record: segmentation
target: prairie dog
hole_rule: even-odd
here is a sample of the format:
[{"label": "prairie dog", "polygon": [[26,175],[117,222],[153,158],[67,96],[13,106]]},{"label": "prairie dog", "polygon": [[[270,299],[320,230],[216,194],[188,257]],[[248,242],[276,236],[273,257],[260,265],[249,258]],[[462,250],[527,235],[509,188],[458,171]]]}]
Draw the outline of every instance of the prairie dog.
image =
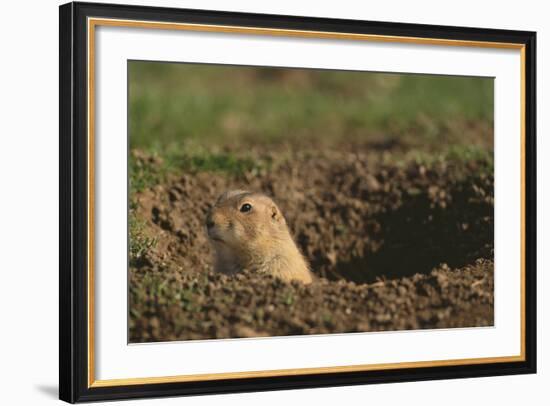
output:
[{"label": "prairie dog", "polygon": [[214,249],[214,270],[226,274],[233,274],[245,269],[273,275],[285,281],[295,280],[308,284],[312,282],[313,277],[307,263],[294,242],[287,226],[285,219],[277,205],[267,195],[240,190],[232,190],[222,194],[208,214],[206,220],[206,225],[209,239]]}]

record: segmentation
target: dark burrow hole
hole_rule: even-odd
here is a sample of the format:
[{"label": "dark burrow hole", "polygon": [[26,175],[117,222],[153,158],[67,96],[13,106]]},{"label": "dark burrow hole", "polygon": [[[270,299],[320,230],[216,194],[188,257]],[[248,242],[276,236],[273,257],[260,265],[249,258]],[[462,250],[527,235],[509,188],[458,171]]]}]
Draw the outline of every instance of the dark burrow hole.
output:
[{"label": "dark burrow hole", "polygon": [[452,203],[442,206],[425,195],[415,196],[405,201],[399,208],[373,217],[375,221],[379,223],[381,232],[376,238],[376,248],[364,250],[363,255],[336,262],[333,266],[327,267],[326,261],[321,258],[313,258],[312,263],[313,269],[322,269],[321,276],[331,280],[343,279],[359,283],[371,283],[380,279],[393,279],[410,276],[419,273],[428,273],[443,262],[452,268],[459,268],[472,263],[479,258],[493,258],[494,236],[494,211],[493,204],[486,201],[473,199],[471,194],[463,189],[452,194]]}]

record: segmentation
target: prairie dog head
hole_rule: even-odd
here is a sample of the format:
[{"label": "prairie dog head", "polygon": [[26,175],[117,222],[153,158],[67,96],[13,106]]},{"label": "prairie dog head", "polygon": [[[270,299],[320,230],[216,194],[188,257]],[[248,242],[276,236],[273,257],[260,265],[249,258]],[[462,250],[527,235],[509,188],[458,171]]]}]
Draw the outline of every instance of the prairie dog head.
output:
[{"label": "prairie dog head", "polygon": [[287,227],[286,222],[278,206],[268,197],[262,194],[239,190],[232,190],[221,195],[207,216],[206,223],[209,238],[214,248],[215,271],[226,274],[233,274],[245,269],[272,275],[285,281],[299,281],[307,284],[313,282],[313,276],[309,269],[307,262],[295,244]]},{"label": "prairie dog head", "polygon": [[209,237],[214,246],[221,244],[237,252],[261,250],[265,246],[280,239],[288,238],[288,231],[285,220],[278,206],[267,195],[240,190],[227,191],[220,196],[206,217],[206,225]]}]

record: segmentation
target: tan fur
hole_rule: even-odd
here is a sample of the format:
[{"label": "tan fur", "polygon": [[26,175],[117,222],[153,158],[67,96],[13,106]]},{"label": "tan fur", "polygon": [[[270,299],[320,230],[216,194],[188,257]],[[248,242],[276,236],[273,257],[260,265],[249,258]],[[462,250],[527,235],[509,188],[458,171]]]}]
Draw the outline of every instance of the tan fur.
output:
[{"label": "tan fur", "polygon": [[[226,274],[233,274],[244,269],[273,275],[283,280],[288,281],[296,280],[307,284],[312,282],[313,278],[306,261],[293,241],[285,220],[277,205],[266,195],[239,190],[232,190],[221,195],[209,213],[206,221],[209,238],[214,249],[214,267],[216,271]],[[246,204],[251,205],[251,210],[243,213],[240,209]]]}]

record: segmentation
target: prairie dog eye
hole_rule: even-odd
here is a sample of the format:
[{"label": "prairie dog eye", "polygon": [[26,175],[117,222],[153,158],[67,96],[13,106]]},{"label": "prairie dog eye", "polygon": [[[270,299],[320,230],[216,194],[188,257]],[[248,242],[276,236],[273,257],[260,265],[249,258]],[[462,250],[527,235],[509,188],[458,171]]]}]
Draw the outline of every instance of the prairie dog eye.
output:
[{"label": "prairie dog eye", "polygon": [[246,203],[242,205],[240,209],[240,212],[249,212],[252,208],[252,206],[248,203]]}]

